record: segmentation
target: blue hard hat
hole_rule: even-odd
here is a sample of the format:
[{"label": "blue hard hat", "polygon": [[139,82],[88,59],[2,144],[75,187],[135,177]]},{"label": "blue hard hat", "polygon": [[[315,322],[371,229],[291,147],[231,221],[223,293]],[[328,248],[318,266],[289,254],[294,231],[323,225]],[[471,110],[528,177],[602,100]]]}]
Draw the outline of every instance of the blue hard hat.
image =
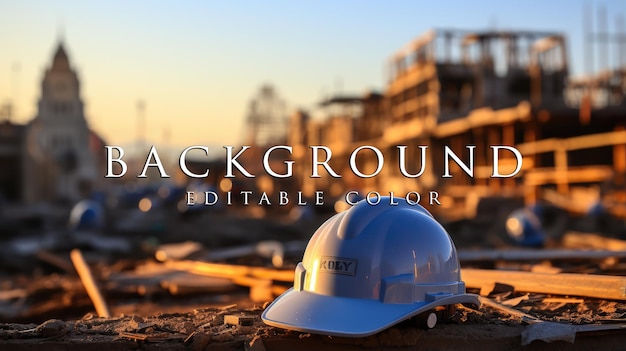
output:
[{"label": "blue hard hat", "polygon": [[545,241],[545,235],[539,218],[536,214],[537,210],[524,208],[513,211],[507,218],[505,226],[508,235],[517,243],[524,246],[539,247],[543,245]]},{"label": "blue hard hat", "polygon": [[476,295],[465,294],[465,284],[461,280],[459,263],[453,242],[442,226],[422,206],[410,204],[402,199],[394,199],[399,205],[392,205],[386,196],[375,206],[362,201],[348,210],[335,215],[321,225],[309,241],[303,259],[295,269],[294,287],[279,296],[262,314],[263,321],[270,325],[294,330],[339,336],[357,337],[371,335],[406,319],[431,310],[438,306],[460,303],[480,304]]},{"label": "blue hard hat", "polygon": [[70,228],[78,230],[96,230],[104,228],[104,211],[102,207],[98,202],[91,200],[82,200],[75,205],[70,212],[69,225]]}]

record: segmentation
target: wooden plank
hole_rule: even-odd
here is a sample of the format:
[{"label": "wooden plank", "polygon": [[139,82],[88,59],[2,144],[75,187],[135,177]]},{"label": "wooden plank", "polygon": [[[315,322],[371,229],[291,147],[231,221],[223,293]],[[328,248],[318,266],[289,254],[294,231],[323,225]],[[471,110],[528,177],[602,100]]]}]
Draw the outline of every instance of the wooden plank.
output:
[{"label": "wooden plank", "polygon": [[130,339],[135,341],[156,342],[164,342],[172,340],[182,340],[186,339],[187,335],[175,333],[167,333],[165,332],[161,333],[149,334],[145,334],[126,332],[120,332],[119,335],[121,337]]},{"label": "wooden plank", "polygon": [[541,301],[544,303],[553,303],[576,304],[580,304],[584,303],[584,299],[572,298],[545,298]]},{"label": "wooden plank", "polygon": [[272,281],[255,278],[247,277],[234,277],[233,282],[238,285],[245,286],[249,287],[249,297],[252,301],[257,302],[261,302],[272,301],[274,297],[272,290]]},{"label": "wooden plank", "polygon": [[148,337],[148,335],[144,334],[135,333],[125,332],[120,332],[119,336],[122,337],[130,339],[136,341],[145,341]]},{"label": "wooden plank", "polygon": [[[598,234],[574,232],[567,232],[562,239],[562,245],[567,248],[578,248],[610,250],[614,252],[626,252],[626,241],[618,239],[605,237]],[[618,258],[623,256],[614,256]]]},{"label": "wooden plank", "polygon": [[543,153],[553,152],[558,146],[561,141],[560,139],[552,138],[535,141],[531,141],[517,145],[516,147],[522,155],[533,155]]},{"label": "wooden plank", "polygon": [[594,275],[563,273],[557,274],[550,274],[529,272],[488,270],[478,269],[463,269],[461,273],[466,286],[472,288],[479,288],[497,283],[502,283],[512,285],[518,291],[548,294],[565,295],[589,297],[613,300],[626,300],[626,277],[605,275]]},{"label": "wooden plank", "polygon": [[[596,246],[599,248],[606,248],[606,250],[582,250],[560,249],[526,250],[521,249],[499,250],[459,250],[457,254],[460,262],[493,261],[501,260],[510,261],[531,261],[554,260],[601,260],[612,257],[619,258],[626,258],[626,247],[604,247]],[[579,242],[584,243],[585,239],[581,237]],[[591,246],[586,247],[591,248]]]},{"label": "wooden plank", "polygon": [[626,144],[626,131],[621,130],[611,132],[599,133],[562,139],[552,138],[529,142],[517,145],[516,148],[524,155],[529,155],[542,153],[553,152],[561,147],[569,151],[574,150],[587,149],[608,146]]},{"label": "wooden plank", "polygon": [[250,276],[255,278],[269,280],[287,282],[293,282],[294,276],[293,270],[282,270],[260,267],[253,267],[237,265],[221,264],[212,263],[197,261],[168,261],[163,264],[168,268],[186,271],[196,274],[229,278]]},{"label": "wooden plank", "polygon": [[85,261],[80,250],[78,249],[73,249],[70,254],[71,260],[79,276],[81,281],[94,305],[94,306],[99,317],[110,318],[110,313],[107,305],[97,285],[89,267]]},{"label": "wooden plank", "polygon": [[548,184],[578,183],[597,182],[605,181],[612,178],[614,174],[613,169],[609,166],[593,166],[571,167],[567,168],[567,177],[563,177],[563,172],[555,168],[539,168],[528,170],[524,179],[525,186],[532,186]]},{"label": "wooden plank", "polygon": [[535,264],[530,267],[530,271],[533,272],[539,273],[556,274],[563,272],[563,269],[561,268],[543,264]]},{"label": "wooden plank", "polygon": [[248,326],[252,326],[254,322],[254,317],[252,316],[240,315],[225,315],[224,318],[224,324],[233,325]]},{"label": "wooden plank", "polygon": [[[613,166],[615,170],[618,174],[626,171],[626,142],[624,143],[614,145],[613,152]],[[624,132],[624,128],[625,127],[621,126],[616,127],[616,131]]]},{"label": "wooden plank", "polygon": [[565,146],[567,150],[574,150],[595,148],[600,147],[614,145],[626,144],[626,131],[617,131],[602,133],[572,137],[565,140]]},{"label": "wooden plank", "polygon": [[512,123],[519,120],[523,121],[527,119],[529,115],[529,107],[527,102],[520,102],[517,106],[495,110],[489,107],[479,108],[471,111],[467,117],[445,122],[437,125],[436,129],[433,131],[433,135],[438,138],[442,138],[460,134],[468,130],[482,126],[497,125],[502,125]]},{"label": "wooden plank", "polygon": [[272,281],[277,281],[293,283],[294,275],[293,270],[281,270],[265,268],[223,264],[219,264],[195,261],[165,261],[165,267],[175,269],[191,273],[213,277],[228,278],[238,285],[250,287],[250,299],[255,302],[262,302],[271,301],[274,297],[273,292]]},{"label": "wooden plank", "polygon": [[573,197],[561,194],[551,189],[543,189],[542,194],[542,198],[549,203],[566,210],[572,212],[584,214],[589,210],[590,203],[577,201],[573,201]]},{"label": "wooden plank", "polygon": [[188,293],[197,293],[201,292],[210,293],[225,293],[233,290],[237,287],[231,279],[218,277],[201,276],[187,272],[176,272],[179,274],[168,278],[164,277],[160,284],[164,288],[165,288],[173,295],[180,295]]},{"label": "wooden plank", "polygon": [[194,274],[210,276],[211,277],[221,277],[225,278],[242,277],[247,276],[249,272],[249,267],[243,266],[210,263],[194,261],[166,261],[164,264],[165,267],[177,270],[189,272]]},{"label": "wooden plank", "polygon": [[561,181],[557,181],[557,190],[559,193],[564,195],[569,193],[569,189],[570,175],[573,172],[568,172],[568,159],[567,150],[564,148],[559,148],[554,152],[555,166],[555,176]]}]

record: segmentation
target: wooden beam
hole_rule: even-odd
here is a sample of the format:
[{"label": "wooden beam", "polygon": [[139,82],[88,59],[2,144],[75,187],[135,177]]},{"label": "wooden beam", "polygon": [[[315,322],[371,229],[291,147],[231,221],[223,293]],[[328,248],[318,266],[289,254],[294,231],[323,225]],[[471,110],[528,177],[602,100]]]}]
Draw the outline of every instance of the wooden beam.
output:
[{"label": "wooden beam", "polygon": [[[590,249],[611,250],[616,252],[626,253],[626,241],[602,236],[598,234],[574,232],[567,232],[562,239],[562,245],[567,248]],[[623,256],[614,256],[618,258]],[[595,252],[601,252],[600,250]]]},{"label": "wooden beam", "polygon": [[524,181],[525,186],[532,186],[548,184],[578,183],[597,182],[601,182],[612,178],[614,173],[612,168],[610,166],[598,165],[589,165],[591,166],[566,167],[567,177],[562,177],[562,171],[554,168],[538,168],[527,171]]},{"label": "wooden beam", "polygon": [[[610,251],[615,249],[604,246],[605,250],[582,250],[560,249],[528,250],[458,250],[458,259],[463,262],[488,261],[495,261],[499,260],[512,261],[532,261],[555,260],[601,260],[612,257],[619,258],[626,258],[626,251]],[[584,243],[584,237],[579,240]],[[626,250],[620,248],[619,250]]]},{"label": "wooden beam", "polygon": [[505,271],[474,269],[463,269],[461,273],[466,286],[472,288],[479,288],[497,283],[502,283],[514,286],[517,291],[562,295],[579,296],[615,300],[626,300],[626,277],[619,276],[601,275],[572,274],[568,273],[553,274],[513,271]]},{"label": "wooden beam", "polygon": [[294,273],[292,270],[281,270],[259,267],[252,267],[239,265],[217,264],[198,261],[166,261],[164,264],[166,268],[178,270],[200,275],[211,277],[227,278],[237,285],[250,287],[250,299],[255,302],[263,302],[270,301],[274,298],[272,281],[276,281],[293,283]]},{"label": "wooden beam", "polygon": [[[517,145],[517,149],[524,155],[524,158],[531,159],[532,169],[534,169],[541,165],[535,151],[539,130],[536,121],[532,120],[524,125],[524,139],[525,143]],[[539,195],[537,187],[529,186],[524,186],[524,204],[535,204],[538,200]],[[534,152],[524,152],[523,145],[527,145]]]},{"label": "wooden beam", "polygon": [[90,269],[84,259],[80,250],[78,249],[73,249],[70,254],[71,259],[83,285],[93,303],[99,317],[110,318],[110,313],[107,305],[100,291],[97,286]]},{"label": "wooden beam", "polygon": [[572,150],[587,149],[615,145],[622,145],[626,144],[626,131],[622,130],[617,130],[617,131],[572,137],[565,140],[565,146],[567,150]]},{"label": "wooden beam", "polygon": [[515,147],[524,155],[532,155],[544,153],[553,152],[557,146],[561,139],[552,138],[544,139],[536,141],[532,140],[518,145]]},{"label": "wooden beam", "polygon": [[595,148],[607,146],[620,145],[626,144],[626,130],[616,130],[616,131],[579,136],[562,139],[555,138],[545,139],[537,141],[532,141],[517,145],[516,148],[524,155],[529,155],[543,153],[553,152],[562,147],[568,151]]},{"label": "wooden beam", "polygon": [[285,282],[293,282],[294,276],[293,270],[282,270],[260,267],[253,267],[238,265],[220,264],[197,261],[167,261],[163,264],[168,268],[190,272],[195,274],[206,275],[215,277],[236,278],[240,277],[242,278],[247,276],[261,279]]},{"label": "wooden beam", "polygon": [[252,326],[254,323],[254,318],[253,316],[245,315],[238,315],[233,314],[229,315],[225,315],[224,318],[224,324],[232,325],[247,326]]},{"label": "wooden beam", "polygon": [[[503,133],[502,137],[503,145],[515,145],[515,125],[513,124],[508,124],[503,127],[502,132]],[[511,178],[505,178],[504,183],[505,187],[513,187],[515,184],[515,179]],[[534,166],[534,162],[533,160],[533,164]]]},{"label": "wooden beam", "polygon": [[465,118],[461,118],[439,124],[433,132],[433,135],[438,138],[450,137],[451,136],[461,134],[471,129],[483,126],[498,125],[513,123],[517,121],[523,121],[529,118],[529,107],[527,102],[520,102],[517,106],[495,110],[489,107],[478,108],[471,111]]},{"label": "wooden beam", "polygon": [[551,189],[544,189],[541,194],[543,199],[549,203],[554,205],[560,208],[568,211],[577,213],[586,214],[589,209],[590,203],[573,201],[571,196],[564,195],[559,193]]},{"label": "wooden beam", "polygon": [[557,190],[559,193],[564,195],[569,193],[569,183],[568,160],[567,149],[563,147],[560,147],[555,150],[554,155],[556,174],[555,174],[557,178],[563,180],[558,182],[557,183]]},{"label": "wooden beam", "polygon": [[[613,153],[613,157],[614,169],[618,173],[626,172],[626,143],[622,143],[614,145]],[[616,131],[624,132],[624,127],[622,126],[616,127]]]}]

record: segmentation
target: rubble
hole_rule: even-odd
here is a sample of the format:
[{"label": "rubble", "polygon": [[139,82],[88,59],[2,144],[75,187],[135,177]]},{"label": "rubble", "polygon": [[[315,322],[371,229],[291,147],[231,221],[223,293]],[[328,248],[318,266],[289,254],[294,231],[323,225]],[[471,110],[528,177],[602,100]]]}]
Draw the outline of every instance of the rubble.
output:
[{"label": "rubble", "polygon": [[[275,288],[286,289],[293,278],[293,270],[188,260],[167,260],[163,262],[147,261],[129,266],[118,262],[117,268],[100,264],[92,266],[94,279],[98,281],[103,296],[109,301],[112,317],[97,317],[90,313],[75,321],[43,320],[37,324],[0,323],[0,343],[3,349],[27,349],[36,344],[42,347],[116,349],[133,349],[139,346],[146,349],[242,350],[329,349],[390,349],[400,347],[434,347],[440,349],[472,349],[480,345],[480,349],[540,349],[545,345],[565,345],[573,341],[576,347],[587,345],[602,345],[609,349],[619,349],[617,342],[626,341],[626,303],[621,289],[601,299],[590,297],[589,290],[603,290],[595,281],[618,282],[624,278],[602,275],[576,274],[573,281],[571,274],[554,274],[471,269],[465,267],[461,273],[469,288],[481,288],[483,306],[477,310],[458,305],[455,314],[432,330],[424,330],[407,321],[368,338],[333,338],[272,328],[261,323],[262,301],[269,301],[281,291]],[[86,311],[94,310],[77,276],[65,274],[38,278],[40,283],[20,288],[19,281],[1,286],[0,314],[5,321],[19,320],[15,316],[30,310],[31,321],[43,309],[34,303],[57,295],[54,309],[39,316],[67,314],[68,305]],[[128,312],[120,315],[119,296],[155,299],[160,302],[147,311],[163,310],[157,314]],[[220,307],[219,296],[240,299],[239,304]],[[186,299],[199,295],[198,308],[185,307]],[[255,288],[263,291],[256,306],[250,302]],[[555,268],[568,263],[571,257],[554,261]],[[7,315],[7,306],[23,306]],[[550,287],[565,284],[561,291],[552,291]],[[499,261],[507,252],[500,250]],[[213,296],[213,302],[201,299]],[[618,262],[624,258],[616,256]],[[177,296],[185,296],[184,301]]]},{"label": "rubble", "polygon": [[[561,243],[553,243],[549,249],[530,250],[500,248],[488,250],[469,250],[462,236],[458,239],[463,278],[470,291],[481,293],[485,302],[478,311],[459,305],[449,321],[440,322],[434,329],[424,330],[407,321],[371,337],[351,339],[292,332],[266,326],[258,320],[263,306],[292,285],[295,264],[302,256],[304,234],[299,237],[264,221],[254,221],[208,216],[199,218],[188,227],[197,229],[200,223],[208,229],[201,236],[179,235],[179,240],[192,240],[196,244],[170,245],[153,245],[151,258],[143,250],[125,258],[105,248],[85,247],[84,259],[109,311],[109,318],[99,317],[72,264],[69,252],[57,244],[54,250],[34,251],[24,259],[36,270],[25,269],[18,274],[4,274],[0,289],[0,334],[0,349],[27,349],[32,347],[119,350],[141,347],[146,349],[243,350],[383,349],[421,347],[443,349],[539,349],[547,345],[564,347],[570,341],[543,342],[566,330],[575,331],[574,346],[583,348],[588,345],[619,349],[626,338],[622,324],[626,323],[626,303],[621,289],[626,259],[617,239],[592,239],[592,234],[566,233]],[[539,335],[529,327],[533,324],[550,325],[546,323],[558,323],[553,334]],[[569,249],[564,244],[576,236],[587,239],[590,245]],[[172,252],[175,248],[182,248],[179,253],[158,256],[159,250]],[[596,295],[593,291],[609,291],[608,295]],[[177,224],[184,233],[186,222]],[[129,235],[129,243],[139,242]]]},{"label": "rubble", "polygon": [[[100,318],[89,315],[75,321],[50,320],[40,324],[0,324],[0,343],[3,349],[20,350],[31,349],[34,345],[45,348],[60,347],[69,350],[93,349],[120,350],[141,348],[148,350],[284,350],[291,349],[312,350],[316,349],[341,350],[371,349],[386,350],[414,347],[449,350],[456,349],[498,349],[523,350],[543,349],[549,340],[568,340],[558,342],[573,343],[578,347],[603,346],[614,350],[617,341],[626,341],[626,329],[621,325],[576,325],[545,321],[526,326],[521,322],[508,319],[507,313],[487,306],[478,311],[461,307],[449,322],[428,330],[420,328],[408,321],[372,336],[364,338],[341,338],[282,330],[263,325],[260,319],[261,307],[245,309],[230,305],[219,308],[207,308],[185,313],[164,313],[143,317],[123,315],[113,318]],[[554,341],[550,345],[557,347],[565,345]],[[622,314],[625,306],[621,306]]]}]

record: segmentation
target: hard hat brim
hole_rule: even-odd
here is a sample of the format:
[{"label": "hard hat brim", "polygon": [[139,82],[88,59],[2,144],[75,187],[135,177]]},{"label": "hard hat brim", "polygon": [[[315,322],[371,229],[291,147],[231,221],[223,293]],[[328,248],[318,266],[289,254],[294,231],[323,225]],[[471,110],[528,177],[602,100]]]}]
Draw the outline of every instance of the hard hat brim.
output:
[{"label": "hard hat brim", "polygon": [[304,332],[347,337],[362,337],[372,335],[396,324],[404,320],[439,306],[461,303],[480,305],[478,297],[472,294],[458,294],[441,298],[431,302],[418,302],[411,304],[385,304],[378,300],[352,298],[322,295],[306,291],[297,291],[291,288],[276,299],[262,314],[261,318],[266,324],[277,327]]}]

